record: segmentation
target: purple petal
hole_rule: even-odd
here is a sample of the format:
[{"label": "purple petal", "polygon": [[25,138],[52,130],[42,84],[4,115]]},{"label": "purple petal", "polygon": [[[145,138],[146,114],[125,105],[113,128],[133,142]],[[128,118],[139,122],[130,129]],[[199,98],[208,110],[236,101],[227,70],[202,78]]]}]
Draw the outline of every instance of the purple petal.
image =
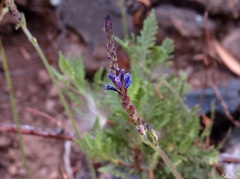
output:
[{"label": "purple petal", "polygon": [[125,85],[124,85],[126,89],[131,85],[132,81],[133,80],[129,79],[127,84],[126,82]]},{"label": "purple petal", "polygon": [[123,84],[124,81],[124,69],[122,69],[121,72],[120,79]]},{"label": "purple petal", "polygon": [[124,84],[127,84],[129,80],[131,77],[130,73],[127,73],[124,78]]},{"label": "purple petal", "polygon": [[117,76],[115,76],[115,81],[116,85],[120,88],[122,88],[122,84],[119,77]]},{"label": "purple petal", "polygon": [[110,74],[107,75],[110,80],[114,83],[115,79],[114,80],[114,75]]},{"label": "purple petal", "polygon": [[105,87],[106,89],[107,90],[117,91],[116,92],[118,91],[115,87],[111,86],[107,83]]}]

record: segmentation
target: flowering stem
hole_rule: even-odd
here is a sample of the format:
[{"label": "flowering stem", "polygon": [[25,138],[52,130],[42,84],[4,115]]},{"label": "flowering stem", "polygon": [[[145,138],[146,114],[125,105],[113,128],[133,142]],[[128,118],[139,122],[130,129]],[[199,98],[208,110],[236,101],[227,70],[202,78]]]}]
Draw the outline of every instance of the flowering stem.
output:
[{"label": "flowering stem", "polygon": [[172,163],[171,161],[165,153],[161,148],[161,146],[160,148],[158,144],[157,146],[152,145],[151,146],[159,155],[161,157],[165,163],[170,169],[177,179],[183,179],[183,177],[181,175]]},{"label": "flowering stem", "polygon": [[13,116],[14,121],[17,128],[18,138],[19,145],[20,147],[21,155],[25,170],[26,170],[26,174],[28,179],[32,178],[31,177],[29,169],[27,162],[26,156],[25,152],[24,147],[22,136],[20,128],[20,124],[19,119],[17,112],[15,100],[14,95],[14,91],[10,75],[9,70],[5,53],[2,43],[1,38],[0,40],[0,51],[2,58],[4,70],[6,78],[7,83],[8,85],[10,96],[10,100]]},{"label": "flowering stem", "polygon": [[138,113],[129,96],[128,95],[128,87],[131,85],[132,81],[130,73],[125,74],[124,69],[119,69],[117,61],[116,48],[114,42],[114,40],[112,30],[112,24],[111,20],[109,16],[108,15],[105,19],[105,29],[106,39],[107,59],[109,60],[110,68],[110,74],[109,72],[108,77],[112,82],[112,86],[107,83],[106,86],[106,90],[110,90],[116,92],[118,97],[121,101],[122,102],[122,106],[128,114],[129,116],[129,122],[134,126],[135,126],[143,142],[154,149],[163,160],[170,169],[177,179],[182,179],[181,175],[174,166],[170,160],[160,147],[159,148],[158,141],[158,137],[154,129],[141,118],[139,117]]}]

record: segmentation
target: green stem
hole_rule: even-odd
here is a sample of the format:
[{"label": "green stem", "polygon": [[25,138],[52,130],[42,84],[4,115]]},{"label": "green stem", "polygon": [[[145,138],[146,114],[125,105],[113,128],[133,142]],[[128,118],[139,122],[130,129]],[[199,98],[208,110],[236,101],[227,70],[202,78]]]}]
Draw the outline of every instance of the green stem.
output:
[{"label": "green stem", "polygon": [[121,18],[123,30],[125,40],[126,39],[130,38],[129,37],[128,34],[127,23],[126,18],[126,14],[124,8],[124,1],[123,0],[119,0],[119,3],[121,11]]},{"label": "green stem", "polygon": [[94,179],[97,179],[96,174],[93,166],[88,153],[84,144],[84,140],[81,137],[80,133],[74,120],[68,104],[67,103],[65,98],[60,88],[57,83],[56,79],[52,71],[47,59],[39,45],[36,38],[32,36],[26,25],[26,23],[24,15],[22,13],[22,23],[20,23],[20,26],[27,37],[38,53],[40,57],[44,64],[44,65],[48,72],[53,83],[56,88],[62,104],[65,110],[67,115],[70,120],[78,139],[81,144],[82,142],[82,149],[86,156],[87,161]]},{"label": "green stem", "polygon": [[181,175],[172,163],[168,157],[162,149],[157,145],[158,146],[151,145],[151,146],[159,155],[170,169],[177,179],[183,179],[183,177]]},{"label": "green stem", "polygon": [[26,171],[27,178],[30,179],[31,179],[31,177],[27,162],[26,156],[25,152],[24,147],[22,136],[20,131],[20,127],[19,118],[17,112],[15,100],[14,95],[14,91],[10,75],[9,70],[5,53],[2,43],[1,38],[0,39],[0,50],[2,58],[4,71],[5,73],[7,83],[9,90],[10,96],[10,100],[13,116],[15,124],[17,128],[18,134],[18,140],[20,148],[22,161],[23,161],[24,167]]}]

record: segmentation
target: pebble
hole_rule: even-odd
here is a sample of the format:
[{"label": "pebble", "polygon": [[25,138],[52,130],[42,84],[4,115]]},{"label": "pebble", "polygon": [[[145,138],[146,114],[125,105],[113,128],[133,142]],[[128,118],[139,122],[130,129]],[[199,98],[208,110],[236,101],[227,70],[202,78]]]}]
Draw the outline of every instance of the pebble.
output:
[{"label": "pebble", "polygon": [[15,149],[10,149],[12,148],[8,149],[8,151],[7,155],[9,159],[10,160],[14,161],[17,160],[18,156],[18,154]]},{"label": "pebble", "polygon": [[55,108],[56,104],[55,100],[48,99],[45,104],[47,112],[48,111],[49,112],[53,112],[54,108]]},{"label": "pebble", "polygon": [[44,70],[40,70],[38,73],[38,81],[40,85],[45,85],[51,81],[49,80],[51,80],[49,75],[46,70],[42,69]]},{"label": "pebble", "polygon": [[52,171],[49,175],[49,179],[58,179],[59,177],[57,176],[59,176],[57,171]]},{"label": "pebble", "polygon": [[51,98],[55,98],[58,97],[58,93],[56,87],[53,85],[52,84],[49,90],[48,96]]},{"label": "pebble", "polygon": [[6,148],[10,146],[11,145],[11,141],[8,137],[2,136],[0,136],[0,148]]},{"label": "pebble", "polygon": [[38,90],[38,88],[37,87],[33,85],[29,85],[28,89],[31,94],[35,94]]},{"label": "pebble", "polygon": [[8,172],[11,176],[15,176],[18,175],[18,167],[15,165],[10,165],[8,168]]}]

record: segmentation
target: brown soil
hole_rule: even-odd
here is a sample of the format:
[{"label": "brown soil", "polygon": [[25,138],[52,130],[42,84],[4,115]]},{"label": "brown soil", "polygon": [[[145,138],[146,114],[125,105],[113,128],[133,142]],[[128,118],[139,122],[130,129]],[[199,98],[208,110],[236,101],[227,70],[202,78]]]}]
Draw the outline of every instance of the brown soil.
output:
[{"label": "brown soil", "polygon": [[[57,126],[49,120],[30,113],[25,110],[28,108],[32,108],[41,111],[50,115],[60,122],[67,128],[71,129],[69,122],[66,118],[63,109],[54,89],[52,93],[50,93],[53,86],[41,60],[23,33],[19,30],[13,32],[1,35],[7,58],[12,79],[17,108],[21,124],[24,124],[36,127],[57,129]],[[32,177],[36,179],[47,178],[51,179],[60,178],[60,171],[65,173],[63,159],[65,140],[60,140],[24,135],[23,140],[26,154]],[[5,133],[1,133],[0,138],[0,175],[2,179],[9,179],[11,178],[22,179],[26,178],[25,172],[23,168],[18,142],[16,134]],[[46,38],[48,34],[54,35],[53,31],[57,32],[57,28],[50,30],[46,28],[46,23],[42,17],[34,14],[34,17],[27,16],[28,26],[33,35],[38,39],[40,45],[43,49],[48,58],[50,63],[54,66],[56,66],[58,57],[56,49],[53,48],[54,45]],[[0,124],[12,124],[14,123],[9,100],[7,83],[6,83],[3,69],[1,66],[0,81],[0,108],[1,112],[0,119]],[[73,166],[77,165],[81,167],[84,157],[75,146],[71,154],[74,155]],[[81,171],[83,177],[89,175],[84,172],[86,167],[83,164]],[[78,151],[76,156],[74,150]]]}]

